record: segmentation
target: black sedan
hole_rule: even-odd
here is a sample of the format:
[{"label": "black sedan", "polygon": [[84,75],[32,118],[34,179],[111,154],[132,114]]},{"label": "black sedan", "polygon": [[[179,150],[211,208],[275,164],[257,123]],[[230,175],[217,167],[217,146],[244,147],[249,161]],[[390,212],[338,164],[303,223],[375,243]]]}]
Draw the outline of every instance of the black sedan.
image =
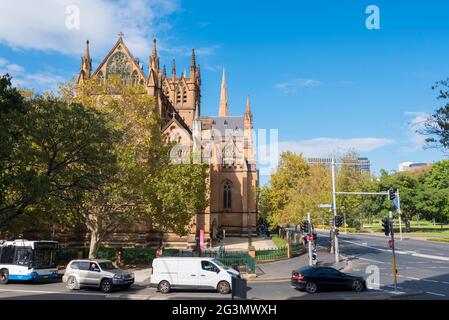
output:
[{"label": "black sedan", "polygon": [[291,284],[295,289],[307,291],[309,293],[315,293],[318,289],[352,290],[359,292],[363,291],[366,287],[366,282],[363,277],[348,275],[350,274],[343,273],[333,268],[327,267],[304,267],[297,270],[292,271]]}]

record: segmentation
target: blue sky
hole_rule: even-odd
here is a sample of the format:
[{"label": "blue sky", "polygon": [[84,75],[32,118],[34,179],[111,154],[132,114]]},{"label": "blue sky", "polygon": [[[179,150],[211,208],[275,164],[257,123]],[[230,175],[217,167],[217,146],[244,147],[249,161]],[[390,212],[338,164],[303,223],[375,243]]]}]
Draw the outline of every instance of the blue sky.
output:
[{"label": "blue sky", "polygon": [[[414,133],[423,119],[440,105],[430,87],[435,81],[449,77],[449,18],[449,1],[363,1],[359,0],[273,1],[234,0],[220,1],[168,1],[41,0],[39,7],[32,0],[16,1],[4,0],[0,6],[0,72],[10,71],[18,85],[39,89],[54,88],[57,82],[70,79],[78,70],[85,40],[89,38],[95,67],[115,42],[119,31],[123,31],[129,48],[146,66],[153,36],[158,37],[161,60],[170,71],[171,59],[176,57],[178,73],[189,65],[191,47],[198,50],[197,62],[202,66],[202,114],[217,115],[222,66],[226,67],[230,113],[235,115],[244,113],[246,95],[250,94],[255,128],[279,129],[280,148],[302,152],[307,156],[323,156],[350,147],[358,148],[360,155],[370,157],[374,173],[380,169],[397,170],[398,163],[406,161],[431,162],[445,158],[439,150],[423,150],[423,138]],[[372,4],[380,8],[380,30],[369,30],[365,27],[366,7]],[[68,30],[65,25],[66,7],[73,4],[80,8],[80,28]]]}]

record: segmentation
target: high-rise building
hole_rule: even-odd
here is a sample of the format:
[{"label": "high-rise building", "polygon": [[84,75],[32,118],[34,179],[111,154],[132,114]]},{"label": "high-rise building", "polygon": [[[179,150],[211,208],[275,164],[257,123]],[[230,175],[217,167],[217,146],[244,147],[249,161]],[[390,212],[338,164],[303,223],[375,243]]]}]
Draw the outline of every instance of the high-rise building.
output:
[{"label": "high-rise building", "polygon": [[401,172],[413,170],[423,167],[430,165],[428,164],[430,163],[425,163],[407,162],[402,162],[404,163],[400,163],[398,167],[399,167],[399,172]]}]

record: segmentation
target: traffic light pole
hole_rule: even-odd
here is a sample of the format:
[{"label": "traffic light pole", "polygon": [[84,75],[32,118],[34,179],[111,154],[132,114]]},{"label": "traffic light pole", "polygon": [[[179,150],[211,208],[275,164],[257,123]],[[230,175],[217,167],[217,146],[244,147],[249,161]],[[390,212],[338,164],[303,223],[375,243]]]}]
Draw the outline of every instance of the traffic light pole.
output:
[{"label": "traffic light pole", "polygon": [[389,221],[391,237],[392,245],[392,265],[394,280],[394,287],[395,293],[397,290],[397,268],[396,264],[395,245],[394,237],[393,224],[393,216],[391,210],[390,213],[390,217]]},{"label": "traffic light pole", "polygon": [[399,227],[400,234],[400,238],[401,242],[403,240],[402,231],[402,221],[401,216],[400,201],[400,197],[399,190],[398,188],[396,193],[397,197],[398,208],[397,209],[398,213]]},{"label": "traffic light pole", "polygon": [[[309,262],[309,266],[312,266],[312,241],[307,238],[308,246]],[[308,227],[307,234],[308,238],[311,233],[311,219],[310,212],[308,212],[307,215]]]},{"label": "traffic light pole", "polygon": [[[332,158],[332,169],[331,167],[332,175],[332,191],[333,201],[332,205],[334,218],[334,222],[337,215],[336,200],[336,190],[335,167],[336,163],[334,158]],[[337,229],[335,225],[334,226],[334,245],[335,259],[336,263],[339,263],[339,249],[338,242]]]}]

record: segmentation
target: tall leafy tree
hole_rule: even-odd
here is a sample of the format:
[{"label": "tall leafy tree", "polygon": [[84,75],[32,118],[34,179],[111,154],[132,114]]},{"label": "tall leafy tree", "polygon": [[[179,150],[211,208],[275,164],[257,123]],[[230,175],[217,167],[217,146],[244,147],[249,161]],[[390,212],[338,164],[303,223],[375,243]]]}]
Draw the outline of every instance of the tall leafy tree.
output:
[{"label": "tall leafy tree", "polygon": [[[108,127],[107,120],[103,114],[95,110],[87,109],[79,103],[62,101],[58,98],[48,95],[30,97],[26,102],[27,110],[16,124],[16,132],[20,132],[20,139],[16,139],[13,134],[7,131],[8,127],[2,127],[2,134],[16,141],[8,160],[4,161],[1,170],[2,178],[7,183],[2,183],[1,208],[2,227],[7,228],[8,224],[22,215],[38,212],[45,212],[48,219],[63,217],[69,217],[70,209],[78,203],[81,194],[94,190],[114,171],[115,156],[110,149],[111,142],[115,137],[115,132]],[[6,95],[2,95],[2,102]]]},{"label": "tall leafy tree", "polygon": [[435,112],[435,113],[428,118],[424,125],[424,129],[418,131],[423,134],[429,136],[426,140],[428,146],[442,149],[445,152],[449,152],[449,81],[449,77],[448,79],[439,81],[431,88],[437,92],[437,99],[443,104]]}]

